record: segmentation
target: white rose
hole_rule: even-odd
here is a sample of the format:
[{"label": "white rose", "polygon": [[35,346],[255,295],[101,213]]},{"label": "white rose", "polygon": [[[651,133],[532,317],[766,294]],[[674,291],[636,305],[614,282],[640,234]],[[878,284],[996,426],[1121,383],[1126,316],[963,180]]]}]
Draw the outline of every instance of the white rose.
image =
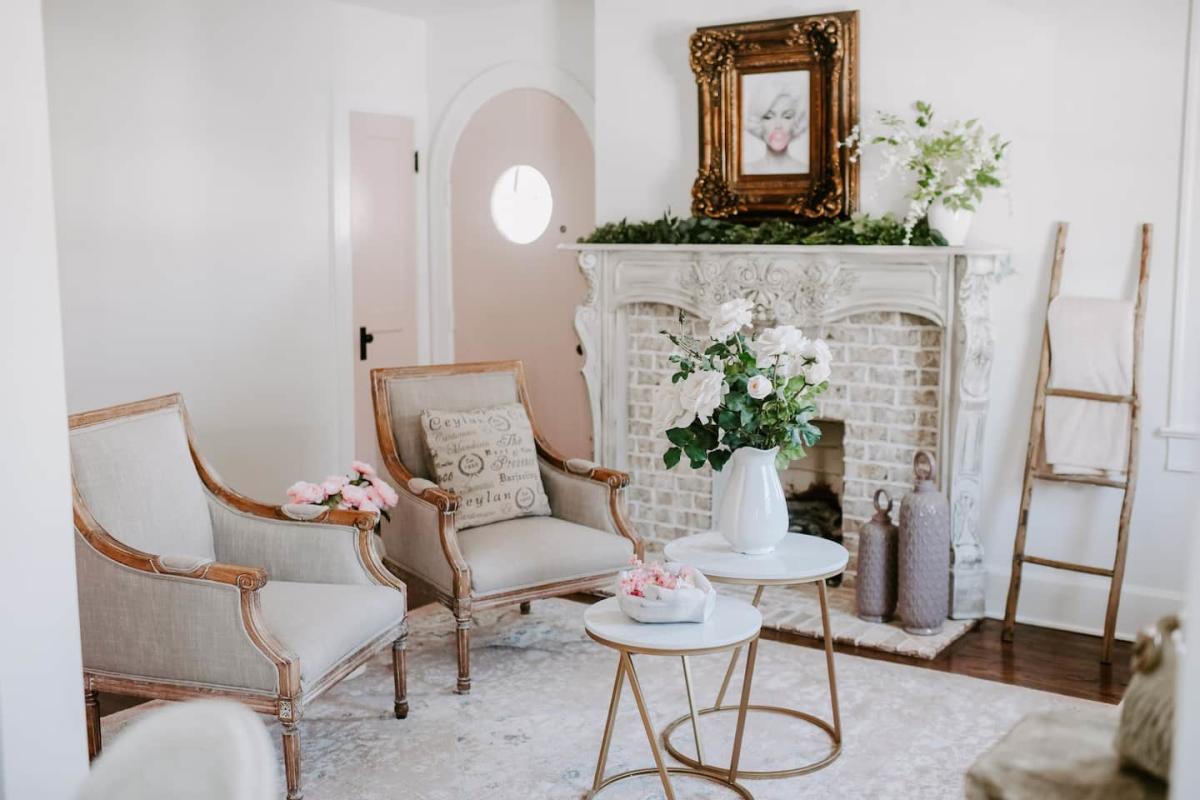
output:
[{"label": "white rose", "polygon": [[805,339],[802,344],[797,350],[798,354],[805,358],[815,359],[820,362],[829,363],[832,357],[830,350],[827,344],[824,340],[820,339],[811,340]]},{"label": "white rose", "polygon": [[709,323],[709,335],[715,340],[724,341],[745,327],[751,324],[754,305],[753,301],[743,298],[738,298],[723,303],[714,314]]},{"label": "white rose", "polygon": [[777,359],[781,362],[785,356],[798,353],[806,340],[799,329],[790,325],[783,325],[762,330],[748,345],[757,358],[757,366],[761,369],[767,368],[776,363]]},{"label": "white rose", "polygon": [[766,377],[762,375],[757,375],[749,378],[747,389],[749,394],[752,398],[760,400],[769,396],[773,391],[773,387],[771,381]]},{"label": "white rose", "polygon": [[656,429],[664,431],[674,428],[687,427],[695,418],[695,413],[684,409],[680,400],[680,384],[673,384],[669,377],[656,387],[653,399],[653,419]]},{"label": "white rose", "polygon": [[687,413],[699,418],[701,422],[708,423],[729,389],[722,373],[714,371],[699,371],[693,373],[681,382],[680,393],[680,405]]},{"label": "white rose", "polygon": [[827,360],[816,360],[804,367],[804,373],[807,383],[815,386],[829,379],[831,372],[830,362]]}]

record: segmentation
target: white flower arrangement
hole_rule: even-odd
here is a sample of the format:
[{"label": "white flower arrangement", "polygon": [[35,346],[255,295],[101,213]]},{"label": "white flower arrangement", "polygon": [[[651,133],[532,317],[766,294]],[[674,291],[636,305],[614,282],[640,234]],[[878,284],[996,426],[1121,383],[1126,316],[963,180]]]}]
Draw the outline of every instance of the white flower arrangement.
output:
[{"label": "white flower arrangement", "polygon": [[710,321],[707,341],[679,333],[663,332],[678,349],[670,358],[677,371],[657,387],[654,398],[654,422],[672,444],[663,457],[668,469],[677,465],[685,454],[693,469],[709,464],[719,471],[735,450],[744,446],[766,450],[779,447],[778,463],[785,466],[818,440],[821,431],[811,422],[816,413],[814,398],[827,388],[831,370],[831,351],[823,340],[806,338],[795,326],[782,325],[747,334],[743,331],[751,324],[754,306],[750,300],[738,298],[722,304]]},{"label": "white flower arrangement", "polygon": [[981,200],[984,188],[1000,188],[1004,184],[1001,163],[1009,143],[996,135],[988,136],[977,120],[955,121],[937,131],[932,127],[934,112],[930,104],[918,100],[914,105],[916,116],[911,124],[894,114],[879,111],[875,117],[879,132],[867,137],[857,124],[853,127],[850,136],[839,145],[848,149],[850,162],[855,162],[861,157],[863,142],[878,146],[883,159],[879,176],[881,180],[901,171],[915,175],[916,185],[908,196],[910,203],[904,219],[905,244],[910,243],[915,226],[926,217],[931,206],[938,201],[953,211],[974,211]]}]

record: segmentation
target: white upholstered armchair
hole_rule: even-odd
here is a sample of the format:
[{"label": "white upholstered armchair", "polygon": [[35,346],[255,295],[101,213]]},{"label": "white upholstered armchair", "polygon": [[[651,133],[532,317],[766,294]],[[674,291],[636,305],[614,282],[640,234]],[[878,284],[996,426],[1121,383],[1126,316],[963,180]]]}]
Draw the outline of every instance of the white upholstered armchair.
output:
[{"label": "white upholstered armchair", "polygon": [[[628,475],[584,460],[563,458],[540,436],[531,408],[521,362],[499,362],[378,369],[372,371],[373,396],[379,445],[383,462],[399,489],[399,503],[383,528],[385,562],[409,583],[427,589],[456,615],[458,664],[457,692],[470,691],[470,631],[473,609],[519,603],[526,614],[531,600],[608,587],[617,571],[643,553],[642,543],[623,513]],[[552,516],[532,516],[492,523],[460,531],[455,525],[459,496],[434,484],[421,429],[421,412],[432,409],[450,411],[485,408],[522,402],[532,424],[540,473],[550,506]]]},{"label": "white upholstered armchair", "polygon": [[382,566],[374,547],[374,514],[330,509],[305,522],[290,518],[289,508],[261,504],[227,489],[198,454],[181,396],[172,395],[72,416],[70,420],[78,581],[89,749],[93,757],[101,750],[97,692],[174,700],[208,696],[228,696],[281,721],[288,798],[301,798],[299,723],[304,706],[381,649],[392,646],[395,672],[394,716],[406,717],[405,670],[406,588]]}]

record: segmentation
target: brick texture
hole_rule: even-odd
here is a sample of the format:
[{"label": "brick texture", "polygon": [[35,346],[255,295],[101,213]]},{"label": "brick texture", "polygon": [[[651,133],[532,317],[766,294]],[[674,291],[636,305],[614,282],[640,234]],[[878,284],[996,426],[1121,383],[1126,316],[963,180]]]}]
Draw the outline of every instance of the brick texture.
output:
[{"label": "brick texture", "polygon": [[[872,312],[855,315],[826,326],[824,336],[833,354],[831,386],[819,403],[822,418],[842,420],[845,426],[845,490],[842,498],[845,542],[851,553],[851,583],[860,525],[872,516],[871,496],[877,488],[886,488],[897,503],[911,488],[911,461],[918,448],[937,449],[939,436],[939,386],[944,331],[926,319],[897,312]],[[710,468],[693,471],[683,463],[668,471],[660,458],[670,443],[651,425],[653,387],[671,372],[669,342],[659,331],[676,329],[678,310],[668,305],[644,303],[629,306],[629,465],[630,471],[629,510],[632,521],[654,553],[669,540],[712,528],[712,476]],[[701,321],[689,316],[685,324],[694,332],[702,332]]]}]

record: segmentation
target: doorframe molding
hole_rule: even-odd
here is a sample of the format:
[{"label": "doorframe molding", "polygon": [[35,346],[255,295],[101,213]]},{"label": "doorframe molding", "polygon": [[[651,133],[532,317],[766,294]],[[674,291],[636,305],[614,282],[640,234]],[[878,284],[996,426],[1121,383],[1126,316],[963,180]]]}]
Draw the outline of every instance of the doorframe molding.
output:
[{"label": "doorframe molding", "polygon": [[430,293],[429,336],[432,363],[452,363],[454,359],[454,321],[452,255],[452,204],[451,175],[454,154],[460,137],[474,115],[485,103],[505,92],[520,89],[536,89],[544,91],[565,102],[580,120],[594,146],[595,138],[594,97],[584,84],[569,72],[555,65],[531,62],[514,61],[500,64],[477,76],[462,87],[449,102],[431,141],[429,184],[429,289]]}]

